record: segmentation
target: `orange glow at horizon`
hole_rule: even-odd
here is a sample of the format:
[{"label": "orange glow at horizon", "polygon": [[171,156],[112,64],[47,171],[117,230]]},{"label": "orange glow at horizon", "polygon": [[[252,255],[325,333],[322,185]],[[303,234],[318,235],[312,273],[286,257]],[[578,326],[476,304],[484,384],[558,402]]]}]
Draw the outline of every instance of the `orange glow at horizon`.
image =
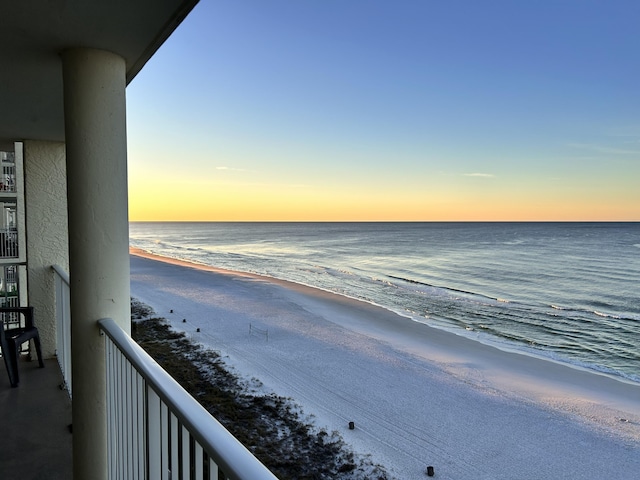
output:
[{"label": "orange glow at horizon", "polygon": [[638,204],[629,203],[620,198],[617,203],[603,202],[596,196],[584,198],[570,198],[566,195],[545,195],[538,198],[525,196],[503,197],[497,194],[478,198],[472,194],[399,192],[382,195],[370,192],[343,193],[275,191],[267,192],[260,189],[235,193],[227,189],[205,190],[189,189],[182,195],[163,195],[156,192],[132,192],[130,196],[130,221],[137,221],[637,221],[640,216]]}]

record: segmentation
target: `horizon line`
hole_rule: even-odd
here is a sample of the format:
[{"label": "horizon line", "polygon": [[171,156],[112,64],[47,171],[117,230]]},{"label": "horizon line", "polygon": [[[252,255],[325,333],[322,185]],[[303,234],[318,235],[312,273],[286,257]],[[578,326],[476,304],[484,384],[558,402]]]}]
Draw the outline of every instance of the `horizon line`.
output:
[{"label": "horizon line", "polygon": [[640,220],[129,220],[129,223],[640,223]]}]

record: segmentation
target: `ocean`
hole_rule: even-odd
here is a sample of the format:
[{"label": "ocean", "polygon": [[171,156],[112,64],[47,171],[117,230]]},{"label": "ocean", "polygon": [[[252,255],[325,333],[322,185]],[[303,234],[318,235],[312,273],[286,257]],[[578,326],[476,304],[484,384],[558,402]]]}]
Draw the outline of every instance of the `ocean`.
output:
[{"label": "ocean", "polygon": [[403,315],[410,321],[420,322],[505,349],[547,358],[640,383],[640,223],[260,223],[171,223],[131,222],[130,227],[130,245],[152,253],[237,271],[250,272],[304,284],[375,304]]}]

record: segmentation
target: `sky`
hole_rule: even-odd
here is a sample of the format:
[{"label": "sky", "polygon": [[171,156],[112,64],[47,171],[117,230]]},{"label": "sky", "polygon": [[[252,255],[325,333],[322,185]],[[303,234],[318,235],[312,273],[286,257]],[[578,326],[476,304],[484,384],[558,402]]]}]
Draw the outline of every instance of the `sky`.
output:
[{"label": "sky", "polygon": [[640,221],[640,2],[616,0],[202,0],[127,88],[127,113],[130,221]]}]

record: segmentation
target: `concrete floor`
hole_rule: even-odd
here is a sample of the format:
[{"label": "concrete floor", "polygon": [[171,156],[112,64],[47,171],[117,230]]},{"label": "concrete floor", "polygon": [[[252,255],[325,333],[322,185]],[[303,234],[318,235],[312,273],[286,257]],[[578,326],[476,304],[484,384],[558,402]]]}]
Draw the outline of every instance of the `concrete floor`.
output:
[{"label": "concrete floor", "polygon": [[72,479],[72,435],[68,428],[71,423],[71,403],[65,390],[58,388],[62,381],[61,373],[56,360],[45,360],[45,368],[38,368],[37,361],[27,362],[20,361],[19,368],[20,382],[18,387],[11,388],[5,366],[4,361],[0,360],[0,480],[53,480]]}]

